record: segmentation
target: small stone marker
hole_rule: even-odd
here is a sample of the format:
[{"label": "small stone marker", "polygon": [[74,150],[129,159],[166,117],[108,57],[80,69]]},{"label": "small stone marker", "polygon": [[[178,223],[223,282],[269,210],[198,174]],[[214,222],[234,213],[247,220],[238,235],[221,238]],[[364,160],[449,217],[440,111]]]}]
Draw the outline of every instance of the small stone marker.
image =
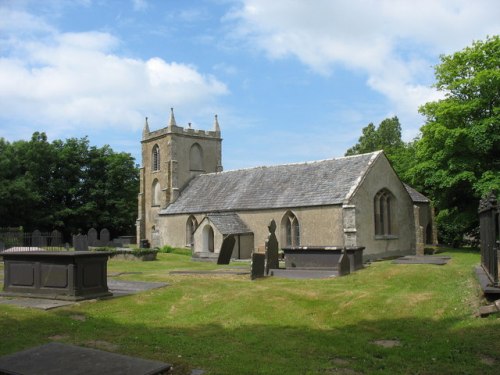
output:
[{"label": "small stone marker", "polygon": [[110,233],[108,229],[104,228],[100,231],[100,242],[101,246],[108,246],[110,241]]},{"label": "small stone marker", "polygon": [[251,271],[251,279],[254,280],[254,279],[264,277],[265,269],[265,265],[266,255],[261,253],[257,253],[253,252],[252,254]]},{"label": "small stone marker", "polygon": [[217,264],[229,264],[236,240],[235,241],[234,235],[228,235],[228,236],[224,238],[219,254],[218,261],[217,259]]},{"label": "small stone marker", "polygon": [[269,235],[266,241],[266,274],[269,274],[269,269],[279,269],[279,244],[275,234],[276,227],[277,228],[275,220],[273,219],[268,226],[269,231]]},{"label": "small stone marker", "polygon": [[339,259],[338,266],[338,275],[341,276],[347,275],[350,274],[350,263],[349,259],[347,255],[344,251],[340,257]]},{"label": "small stone marker", "polygon": [[61,247],[62,245],[62,233],[57,230],[53,230],[51,233],[51,246],[54,247]]},{"label": "small stone marker", "polygon": [[88,245],[94,247],[100,246],[99,245],[98,238],[98,234],[96,229],[94,228],[90,228],[87,235],[88,237]]},{"label": "small stone marker", "polygon": [[41,232],[39,230],[35,230],[34,232],[33,230],[32,236],[31,247],[42,247],[46,246],[44,239],[42,236]]},{"label": "small stone marker", "polygon": [[79,234],[73,236],[73,246],[76,252],[77,251],[88,251],[88,245],[87,236],[85,235]]}]

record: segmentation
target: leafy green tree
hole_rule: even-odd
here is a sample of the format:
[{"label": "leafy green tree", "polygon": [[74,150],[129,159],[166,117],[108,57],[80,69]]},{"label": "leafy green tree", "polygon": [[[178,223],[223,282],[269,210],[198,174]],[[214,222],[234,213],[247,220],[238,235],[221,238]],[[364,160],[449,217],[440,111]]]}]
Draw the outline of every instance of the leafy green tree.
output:
[{"label": "leafy green tree", "polygon": [[346,156],[371,152],[379,150],[383,150],[395,169],[399,176],[404,180],[408,170],[414,159],[414,141],[406,145],[401,138],[401,125],[398,118],[396,116],[385,119],[376,128],[372,122],[362,129],[362,134],[357,144],[347,150]]},{"label": "leafy green tree", "polygon": [[46,230],[59,229],[68,236],[79,231],[85,231],[91,227],[101,228],[106,227],[115,235],[133,233],[136,214],[136,201],[138,190],[138,171],[130,154],[124,153],[116,153],[108,146],[90,148],[88,138],[71,138],[64,141],[56,140],[49,144],[45,133],[35,132],[30,141],[18,141],[10,143],[0,138],[0,209],[0,226],[22,226],[27,230]]},{"label": "leafy green tree", "polygon": [[474,229],[477,225],[477,211],[479,198],[492,189],[500,186],[500,36],[492,36],[483,41],[474,42],[471,46],[451,55],[441,56],[441,62],[435,69],[436,82],[435,87],[444,94],[444,99],[426,104],[419,109],[426,118],[426,124],[421,128],[422,136],[416,147],[417,162],[412,171],[414,185],[422,189],[433,198],[438,210],[437,218],[443,241],[456,246],[460,244],[464,234]]}]

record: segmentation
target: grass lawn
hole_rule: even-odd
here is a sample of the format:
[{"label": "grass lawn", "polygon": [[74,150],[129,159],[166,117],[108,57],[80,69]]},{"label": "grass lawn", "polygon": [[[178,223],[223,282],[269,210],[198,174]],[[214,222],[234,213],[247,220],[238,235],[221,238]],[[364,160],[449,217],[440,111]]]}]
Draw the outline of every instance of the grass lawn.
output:
[{"label": "grass lawn", "polygon": [[[500,317],[477,318],[473,315],[484,301],[474,275],[473,266],[479,263],[479,253],[464,250],[444,252],[453,258],[447,266],[423,265],[396,265],[388,261],[377,262],[347,277],[322,280],[294,280],[268,278],[252,281],[247,276],[215,275],[169,275],[170,270],[222,268],[218,265],[191,261],[189,256],[178,254],[158,254],[159,260],[153,262],[109,261],[108,274],[122,273],[117,279],[168,282],[170,286],[135,295],[103,301],[81,303],[67,308],[44,311],[0,305],[0,356],[56,340],[62,342],[172,363],[176,374],[189,374],[192,368],[205,369],[207,374],[489,374],[500,374]],[[240,267],[242,263],[234,263],[224,268]]]}]

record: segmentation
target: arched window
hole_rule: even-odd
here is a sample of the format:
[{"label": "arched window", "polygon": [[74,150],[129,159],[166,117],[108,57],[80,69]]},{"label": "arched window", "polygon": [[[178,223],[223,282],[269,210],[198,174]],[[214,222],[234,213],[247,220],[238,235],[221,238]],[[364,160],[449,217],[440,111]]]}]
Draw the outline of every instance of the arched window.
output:
[{"label": "arched window", "polygon": [[382,189],[375,195],[374,202],[374,212],[375,234],[381,236],[392,235],[396,234],[395,208],[396,204],[396,200],[394,196],[390,191],[386,189]]},{"label": "arched window", "polygon": [[159,182],[156,178],[153,182],[151,191],[152,197],[151,201],[152,206],[159,206],[161,201],[161,187]]},{"label": "arched window", "polygon": [[186,223],[186,244],[191,247],[194,243],[194,233],[198,225],[197,221],[195,217],[191,215],[188,219]]},{"label": "arched window", "polygon": [[285,246],[300,246],[300,227],[299,222],[296,216],[289,210],[284,216],[281,223],[282,231],[283,235],[282,235]]},{"label": "arched window", "polygon": [[190,150],[190,170],[193,171],[204,171],[203,164],[203,151],[201,147],[198,143],[194,143],[196,144],[193,144]]},{"label": "arched window", "polygon": [[156,171],[160,170],[160,150],[158,145],[155,145],[152,150],[152,171]]},{"label": "arched window", "polygon": [[214,232],[211,226],[210,225],[206,225],[203,229],[203,250],[206,251],[210,252],[214,252]]}]

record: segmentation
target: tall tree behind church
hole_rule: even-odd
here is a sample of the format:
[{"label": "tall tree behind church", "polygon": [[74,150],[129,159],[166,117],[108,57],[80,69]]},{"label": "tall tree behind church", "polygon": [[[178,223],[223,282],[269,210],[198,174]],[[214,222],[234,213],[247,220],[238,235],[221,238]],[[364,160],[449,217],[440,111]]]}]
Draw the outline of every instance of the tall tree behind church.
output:
[{"label": "tall tree behind church", "polygon": [[395,169],[401,179],[406,182],[410,178],[407,176],[408,168],[412,165],[414,158],[415,142],[406,143],[401,140],[401,125],[398,118],[394,116],[395,117],[384,119],[377,128],[372,122],[362,129],[362,134],[358,140],[358,143],[346,151],[345,156],[367,153],[379,150],[383,150]]},{"label": "tall tree behind church", "polygon": [[441,233],[445,242],[460,245],[463,235],[477,227],[477,208],[480,197],[491,190],[500,188],[500,39],[498,35],[476,43],[454,54],[441,56],[441,63],[435,67],[436,88],[444,94],[444,99],[428,103],[421,107],[420,111],[426,118],[426,123],[421,129],[421,140],[417,143],[416,164],[410,172],[413,177],[414,185],[432,197],[438,210],[437,218]]}]

